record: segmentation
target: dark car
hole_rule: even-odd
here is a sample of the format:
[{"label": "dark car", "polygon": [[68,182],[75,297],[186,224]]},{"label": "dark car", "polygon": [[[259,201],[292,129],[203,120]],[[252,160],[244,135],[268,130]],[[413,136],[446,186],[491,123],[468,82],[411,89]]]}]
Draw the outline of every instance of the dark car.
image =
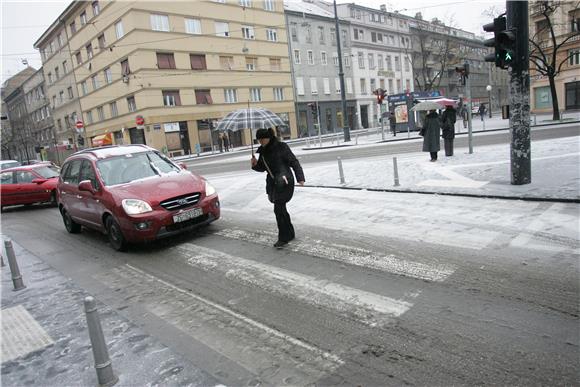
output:
[{"label": "dark car", "polygon": [[7,169],[0,171],[0,197],[1,207],[16,205],[30,204],[48,202],[56,204],[56,187],[58,182],[59,170],[50,166],[42,164],[27,166],[21,166]]},{"label": "dark car", "polygon": [[81,226],[95,229],[107,234],[112,247],[120,251],[125,251],[130,243],[146,242],[183,232],[212,222],[220,218],[220,202],[215,189],[202,177],[183,169],[157,150],[144,145],[128,145],[87,149],[76,153],[67,158],[61,170],[58,186],[58,205],[67,231],[71,233],[81,232]]}]

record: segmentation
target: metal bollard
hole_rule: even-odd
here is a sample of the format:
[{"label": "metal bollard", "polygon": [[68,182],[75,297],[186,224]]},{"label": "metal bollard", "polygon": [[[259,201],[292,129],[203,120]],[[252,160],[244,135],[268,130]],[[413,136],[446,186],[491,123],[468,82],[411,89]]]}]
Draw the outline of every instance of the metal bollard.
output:
[{"label": "metal bollard", "polygon": [[11,240],[6,240],[4,243],[7,257],[10,268],[14,289],[12,290],[17,291],[26,288],[23,282],[22,278],[15,255],[13,245]]},{"label": "metal bollard", "polygon": [[358,133],[356,133],[355,136],[355,144],[358,145]]},{"label": "metal bollard", "polygon": [[341,134],[337,133],[337,139],[336,137],[337,145],[339,145],[340,141],[340,135]]},{"label": "metal bollard", "polygon": [[84,306],[92,349],[99,386],[112,386],[118,382],[118,377],[114,374],[111,360],[110,360],[103,333],[96,305],[96,301],[93,297],[89,296],[84,299]]},{"label": "metal bollard", "polygon": [[341,184],[345,184],[344,172],[343,171],[342,161],[340,157],[337,157],[338,163],[339,172],[340,178],[340,182]]},{"label": "metal bollard", "polygon": [[534,126],[538,125],[537,124],[537,118],[535,114],[533,116],[534,122]]},{"label": "metal bollard", "polygon": [[400,186],[399,181],[398,169],[397,162],[397,158],[395,157],[393,157],[394,176],[394,186]]}]

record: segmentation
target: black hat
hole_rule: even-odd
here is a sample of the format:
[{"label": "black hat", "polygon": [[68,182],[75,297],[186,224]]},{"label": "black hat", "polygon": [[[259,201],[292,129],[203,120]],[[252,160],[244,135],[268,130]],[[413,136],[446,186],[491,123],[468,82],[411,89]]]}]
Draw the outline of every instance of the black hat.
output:
[{"label": "black hat", "polygon": [[271,134],[269,130],[270,129],[258,129],[256,132],[256,139],[271,138]]}]

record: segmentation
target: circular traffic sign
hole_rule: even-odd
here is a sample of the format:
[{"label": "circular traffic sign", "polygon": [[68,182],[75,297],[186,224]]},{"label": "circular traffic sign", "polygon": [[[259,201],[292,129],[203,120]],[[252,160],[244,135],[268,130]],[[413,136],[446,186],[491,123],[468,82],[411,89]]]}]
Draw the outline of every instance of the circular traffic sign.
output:
[{"label": "circular traffic sign", "polygon": [[80,120],[79,119],[76,123],[76,128],[78,129],[82,129],[84,127],[84,123]]},{"label": "circular traffic sign", "polygon": [[137,116],[136,117],[136,124],[140,126],[144,125],[144,117],[140,115],[139,115]]}]

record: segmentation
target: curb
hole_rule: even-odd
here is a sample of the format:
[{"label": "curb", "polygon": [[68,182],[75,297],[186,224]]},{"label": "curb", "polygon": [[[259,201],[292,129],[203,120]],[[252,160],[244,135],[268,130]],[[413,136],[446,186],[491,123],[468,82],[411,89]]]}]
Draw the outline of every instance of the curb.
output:
[{"label": "curb", "polygon": [[379,192],[392,193],[404,193],[419,194],[434,195],[449,196],[464,197],[488,199],[517,200],[535,202],[545,202],[568,203],[580,203],[580,198],[560,198],[522,197],[498,195],[493,195],[461,193],[427,191],[423,191],[406,189],[391,189],[369,188],[350,187],[338,186],[305,185],[303,187],[314,188],[321,188],[346,190]]}]

